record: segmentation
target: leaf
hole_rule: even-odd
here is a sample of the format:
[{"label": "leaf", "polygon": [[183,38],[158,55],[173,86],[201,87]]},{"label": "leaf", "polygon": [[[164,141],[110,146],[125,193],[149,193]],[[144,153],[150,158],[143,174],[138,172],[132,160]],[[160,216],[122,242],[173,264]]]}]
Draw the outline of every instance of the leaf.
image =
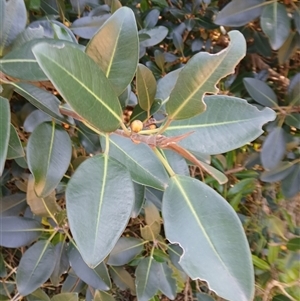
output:
[{"label": "leaf", "polygon": [[164,194],[163,200],[162,211],[165,226],[166,238],[172,243],[178,243],[183,249],[183,253],[180,260],[180,264],[186,273],[193,279],[201,279],[207,281],[210,289],[215,291],[223,298],[235,301],[245,301],[252,300],[254,292],[254,286],[253,271],[251,259],[251,255],[245,235],[239,219],[229,204],[217,193],[211,188],[198,180],[188,177],[176,175],[170,179],[169,185]]},{"label": "leaf", "polygon": [[119,127],[121,120],[121,107],[118,98],[105,75],[95,64],[93,60],[79,50],[72,47],[66,44],[61,47],[50,46],[48,43],[42,43],[33,47],[33,52],[39,64],[57,89],[78,115],[85,119],[88,123],[101,131],[108,132],[114,131]]},{"label": "leaf", "polygon": [[0,225],[1,223],[0,232],[0,242],[1,246],[9,248],[17,248],[22,247],[28,245],[38,238],[43,230],[41,224],[37,220],[29,218],[16,216],[7,216],[5,217],[0,217]]},{"label": "leaf", "polygon": [[15,194],[2,197],[1,196],[0,203],[0,213],[1,217],[8,216],[16,216],[27,207],[26,199],[26,195],[22,193],[15,193]]},{"label": "leaf", "polygon": [[255,255],[252,255],[252,259],[254,266],[260,269],[261,270],[265,271],[269,271],[271,268],[269,264],[265,261],[261,259]]},{"label": "leaf", "polygon": [[12,49],[18,48],[27,42],[35,39],[39,39],[44,38],[44,30],[42,26],[36,28],[28,27],[17,36],[13,43]]},{"label": "leaf", "polygon": [[138,66],[136,74],[136,88],[140,107],[145,111],[149,111],[153,103],[156,92],[156,81],[154,76],[152,72],[145,66],[141,64],[138,64]]},{"label": "leaf", "polygon": [[262,11],[263,5],[264,0],[246,0],[248,1],[233,0],[224,7],[218,14],[214,22],[219,25],[237,27],[245,25],[251,21],[255,19],[260,16]]},{"label": "leaf", "polygon": [[92,300],[97,301],[115,301],[115,298],[111,295],[105,292],[101,291],[96,290],[98,291],[95,292],[94,299]]},{"label": "leaf", "polygon": [[300,105],[300,90],[299,86],[300,82],[300,73],[297,73],[291,80],[288,89],[288,94],[289,104],[296,105]]},{"label": "leaf", "polygon": [[129,139],[115,134],[110,134],[110,140],[109,155],[123,164],[127,168],[131,175],[133,181],[137,183],[155,188],[160,190],[164,190],[168,181],[168,175],[164,168],[162,164],[156,156],[149,146],[144,143],[136,144]]},{"label": "leaf", "polygon": [[171,92],[170,97],[166,105],[166,110],[168,114],[168,118],[174,120],[186,119],[197,115],[205,111],[206,107],[203,101],[204,94],[209,92],[215,94],[218,90],[216,87],[216,83],[223,77],[233,72],[236,65],[245,54],[246,48],[245,40],[242,34],[237,31],[231,31],[229,34],[231,41],[228,47],[217,54],[211,54],[203,52],[198,53],[191,58],[180,73],[174,88]]},{"label": "leaf", "polygon": [[109,256],[107,263],[109,265],[116,266],[120,266],[124,265],[128,263],[135,258],[138,254],[142,253],[142,252],[144,248],[144,244],[142,240],[140,239],[135,238],[131,237],[120,237],[118,241],[110,253]]},{"label": "leaf", "polygon": [[167,35],[168,34],[168,30],[166,27],[162,26],[157,26],[150,29],[145,28],[145,29],[140,30],[138,33],[139,35],[146,34],[150,36],[150,38],[140,42],[140,47],[150,47],[156,45],[162,41]]},{"label": "leaf", "polygon": [[175,152],[171,150],[165,149],[160,149],[161,152],[167,160],[173,171],[177,174],[188,175],[186,176],[190,175],[189,167],[186,161],[182,156]]},{"label": "leaf", "polygon": [[243,81],[246,88],[251,97],[258,103],[264,106],[271,107],[278,107],[278,102],[277,97],[274,91],[264,82],[260,80],[253,78],[244,78]]},{"label": "leaf", "polygon": [[277,166],[284,157],[286,150],[286,142],[285,131],[280,127],[275,127],[268,135],[264,141],[262,145],[261,154],[260,156],[262,164],[265,169],[270,170],[276,168]]},{"label": "leaf", "polygon": [[33,214],[43,217],[50,217],[59,211],[60,209],[59,205],[56,202],[55,191],[53,190],[49,195],[44,198],[39,198],[36,194],[34,190],[34,180],[32,176],[33,175],[29,175],[27,187],[27,192],[26,199],[29,206]]},{"label": "leaf", "polygon": [[59,106],[61,103],[57,97],[51,93],[50,93],[43,89],[41,89],[33,85],[19,82],[20,83],[14,83],[13,85],[16,92],[25,98],[33,105],[37,108],[55,119],[63,122],[67,122],[64,116],[59,112]]},{"label": "leaf", "polygon": [[79,36],[85,39],[91,39],[103,25],[109,18],[111,14],[103,14],[105,15],[95,16],[88,16],[82,17],[78,19],[73,22],[71,27],[70,28],[73,32],[74,34]]},{"label": "leaf", "polygon": [[144,205],[145,220],[146,224],[150,226],[152,224],[155,222],[161,223],[161,219],[160,214],[157,208],[151,201],[147,200],[146,201]]},{"label": "leaf", "polygon": [[0,3],[0,10],[1,14],[0,23],[0,29],[1,33],[0,40],[0,56],[2,56],[4,48],[10,45],[20,32],[24,30],[26,25],[27,18],[27,14],[25,4],[23,0],[13,0],[5,1],[1,0]]},{"label": "leaf", "polygon": [[56,295],[52,297],[51,301],[78,301],[78,293],[71,292],[69,293],[63,293]]},{"label": "leaf", "polygon": [[216,299],[213,299],[210,295],[202,293],[198,293],[196,294],[197,298],[197,301],[213,301]]},{"label": "leaf", "polygon": [[66,198],[67,212],[71,231],[84,261],[91,267],[96,267],[111,251],[125,228],[130,217],[134,201],[134,190],[130,175],[123,165],[105,155],[98,155],[86,160],[78,167],[67,186],[66,193]]},{"label": "leaf", "polygon": [[158,9],[154,8],[147,14],[144,20],[144,27],[147,28],[154,28],[157,23],[160,15],[160,11]]},{"label": "leaf", "polygon": [[184,51],[183,53],[184,48],[184,44],[182,36],[179,32],[175,31],[174,31],[172,35],[173,41],[173,43],[177,51],[181,53],[182,56],[184,56]]},{"label": "leaf", "polygon": [[298,129],[300,129],[300,113],[293,113],[285,117],[285,123],[290,126],[294,127]]},{"label": "leaf", "polygon": [[55,260],[53,246],[49,241],[42,240],[37,242],[28,249],[24,253],[20,261],[17,272],[16,279],[17,288],[20,295],[25,296],[31,293],[43,284],[50,276],[52,272],[54,267],[53,262]]},{"label": "leaf", "polygon": [[10,110],[9,101],[6,99],[0,96],[0,117],[1,115],[0,124],[0,174],[1,177],[3,171],[7,155],[8,148],[10,136],[10,121],[11,117]]},{"label": "leaf", "polygon": [[48,295],[40,288],[39,288],[30,294],[26,296],[26,300],[29,301],[50,301],[50,299]]},{"label": "leaf", "polygon": [[281,66],[282,65],[288,61],[296,52],[297,51],[300,39],[299,33],[295,32],[291,32],[288,36],[288,37],[278,51],[278,62]]},{"label": "leaf", "polygon": [[53,271],[50,277],[51,283],[55,286],[59,286],[59,285],[61,281],[61,275],[66,272],[69,268],[69,260],[67,256],[66,242],[60,242],[55,245],[54,250],[55,258]]},{"label": "leaf", "polygon": [[142,208],[144,202],[145,196],[145,186],[143,185],[138,184],[134,182],[133,184],[134,186],[135,196],[135,200],[133,208],[131,215],[131,218],[136,218],[139,214]]},{"label": "leaf", "polygon": [[164,263],[159,263],[151,256],[141,260],[137,268],[135,273],[136,279],[136,285],[137,297],[139,301],[147,301],[153,297],[157,292],[159,290],[166,295],[169,299],[174,300],[176,293],[176,281],[171,276],[173,271]]},{"label": "leaf", "polygon": [[24,122],[23,127],[25,132],[31,133],[40,125],[47,122],[49,123],[53,121],[51,117],[47,114],[40,110],[33,110],[26,118]]},{"label": "leaf", "polygon": [[187,149],[196,152],[204,154],[220,154],[240,147],[260,136],[263,132],[262,125],[275,119],[276,115],[274,111],[268,108],[260,111],[255,107],[249,104],[243,99],[227,96],[206,96],[205,101],[207,105],[206,111],[202,114],[186,120],[178,121],[173,121],[164,133],[167,136],[178,136],[189,132],[193,133],[178,143],[178,144]]},{"label": "leaf", "polygon": [[276,167],[268,171],[265,171],[261,174],[260,179],[265,182],[269,182],[270,183],[280,181],[283,179],[293,171],[293,168],[294,164],[290,162],[286,161],[282,162],[280,162]]},{"label": "leaf", "polygon": [[291,239],[287,242],[287,249],[291,251],[298,251],[300,248],[300,237],[296,237]]},{"label": "leaf", "polygon": [[10,134],[7,152],[7,159],[9,160],[25,156],[24,150],[17,132],[15,128],[11,123],[10,125]]},{"label": "leaf", "polygon": [[109,290],[111,285],[110,280],[106,266],[104,262],[100,263],[98,266],[93,269],[89,267],[83,260],[78,250],[72,245],[68,253],[70,264],[77,276],[81,279],[86,283],[96,289],[103,290]]},{"label": "leaf", "polygon": [[35,129],[29,138],[27,148],[27,154],[28,166],[34,177],[35,185],[33,186],[38,197],[46,197],[55,189],[68,168],[71,157],[71,141],[69,136],[65,130],[60,126],[54,124],[56,123],[42,123]]},{"label": "leaf", "polygon": [[139,46],[137,28],[133,11],[127,7],[122,7],[113,14],[93,37],[88,44],[86,48],[86,52],[100,67],[112,84],[117,94],[120,95],[131,82],[134,76],[137,66],[139,54]]},{"label": "leaf", "polygon": [[282,190],[283,194],[286,198],[291,198],[295,196],[300,190],[299,182],[300,180],[300,164],[298,163],[299,164],[295,164],[293,170],[288,174],[286,178],[282,180],[281,185]]},{"label": "leaf", "polygon": [[135,283],[133,277],[122,267],[112,266],[109,268],[110,272],[110,273],[114,283],[119,289],[124,290],[130,289],[132,295],[134,295],[136,294]]},{"label": "leaf", "polygon": [[284,43],[288,37],[290,33],[290,19],[288,16],[286,8],[284,5],[276,1],[269,4],[265,6],[262,12],[260,20],[261,27],[263,31],[268,37],[270,41],[271,46],[273,50],[278,50]]}]

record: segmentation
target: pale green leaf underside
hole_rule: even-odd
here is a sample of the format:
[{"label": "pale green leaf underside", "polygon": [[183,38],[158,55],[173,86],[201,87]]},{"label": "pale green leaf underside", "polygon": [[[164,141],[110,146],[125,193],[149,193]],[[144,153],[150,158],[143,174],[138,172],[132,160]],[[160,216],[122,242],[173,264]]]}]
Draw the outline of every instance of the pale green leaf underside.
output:
[{"label": "pale green leaf underside", "polygon": [[67,44],[60,47],[52,46],[46,43],[42,43],[33,47],[33,52],[40,66],[56,88],[78,115],[85,119],[90,124],[101,131],[106,132],[111,132],[117,129],[122,121],[121,118],[122,110],[118,98],[109,81],[99,67],[95,63],[95,62],[84,53],[79,50],[74,48]]},{"label": "pale green leaf underside", "polygon": [[208,282],[209,287],[222,297],[232,301],[248,301],[252,300],[254,289],[254,281],[250,250],[241,224],[236,214],[230,205],[217,193],[211,188],[198,180],[184,176],[180,176],[176,175],[170,179],[169,185],[165,192],[163,199],[162,212],[165,226],[166,236],[170,242],[179,244],[183,250],[183,254],[180,259],[180,264],[188,275],[193,279],[202,279]]},{"label": "pale green leaf underside", "polygon": [[245,54],[246,48],[246,43],[242,34],[237,31],[229,31],[230,43],[227,48],[216,54],[212,54],[201,52],[193,56],[179,74],[178,79],[167,103],[166,104],[166,109],[169,119],[177,120],[190,118],[203,112],[206,108],[203,98],[206,93],[212,93],[214,94],[218,92],[216,85],[220,79],[233,72],[235,67]]},{"label": "pale green leaf underside", "polygon": [[164,133],[168,136],[180,135],[185,133],[192,132],[192,134],[178,143],[189,150],[205,154],[216,154],[223,153],[242,146],[260,136],[263,132],[262,125],[275,119],[276,115],[273,110],[266,108],[260,111],[255,107],[249,104],[245,100],[235,97],[216,95],[204,97],[207,105],[207,110],[202,114],[186,120],[177,121],[173,121]]}]

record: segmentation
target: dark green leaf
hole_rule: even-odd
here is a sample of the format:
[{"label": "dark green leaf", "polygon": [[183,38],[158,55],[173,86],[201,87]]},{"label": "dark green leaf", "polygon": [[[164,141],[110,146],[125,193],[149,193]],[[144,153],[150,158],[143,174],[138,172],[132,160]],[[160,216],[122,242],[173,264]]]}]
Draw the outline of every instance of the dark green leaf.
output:
[{"label": "dark green leaf", "polygon": [[122,7],[115,12],[105,23],[90,41],[86,48],[86,53],[99,65],[106,76],[111,82],[116,91],[117,95],[121,94],[131,82],[134,76],[137,67],[139,52],[138,36],[136,23],[134,15],[131,9],[127,7]]},{"label": "dark green leaf", "polygon": [[242,26],[255,19],[261,15],[263,4],[264,0],[246,0],[248,1],[233,0],[222,9],[217,16],[215,23],[219,25],[237,27]]},{"label": "dark green leaf", "polygon": [[55,124],[43,123],[38,126],[31,135],[28,141],[27,152],[28,165],[30,170],[34,177],[35,184],[34,188],[36,193],[39,197],[44,197],[50,194],[57,186],[67,169],[69,165],[71,157],[71,141],[69,136],[63,128]]},{"label": "dark green leaf", "polygon": [[296,237],[291,239],[290,239],[287,244],[287,246],[288,250],[292,251],[296,251],[300,249],[300,237]]},{"label": "dark green leaf", "polygon": [[173,38],[173,43],[178,52],[180,52],[183,57],[184,55],[184,44],[182,36],[179,32],[175,31],[174,31],[172,36]]},{"label": "dark green leaf", "polygon": [[41,240],[36,243],[26,250],[21,259],[18,268],[16,278],[16,282],[18,291],[21,295],[25,296],[29,294],[35,290],[45,282],[50,276],[54,268],[53,262],[55,261],[53,246],[47,241]]},{"label": "dark green leaf", "polygon": [[168,30],[166,27],[162,26],[158,26],[150,29],[146,29],[146,28],[139,31],[139,35],[144,34],[146,34],[150,36],[150,38],[140,42],[140,46],[143,47],[148,47],[156,45],[162,41],[167,35],[168,34]]},{"label": "dark green leaf", "polygon": [[26,195],[22,193],[15,193],[17,194],[10,195],[3,197],[1,197],[0,202],[0,213],[1,217],[6,216],[16,216],[27,206],[26,199]]},{"label": "dark green leaf", "polygon": [[144,202],[145,196],[145,186],[143,185],[138,184],[134,182],[133,184],[134,186],[135,196],[135,200],[133,208],[131,215],[132,218],[136,218],[139,214],[142,208]]},{"label": "dark green leaf", "polygon": [[6,99],[0,96],[0,117],[1,115],[0,124],[0,173],[0,177],[2,174],[7,155],[10,136],[10,110],[9,101]]},{"label": "dark green leaf", "polygon": [[80,254],[76,248],[72,246],[68,253],[70,264],[77,276],[81,279],[86,283],[96,289],[103,290],[109,290],[111,285],[110,279],[108,273],[105,263],[101,262],[97,267],[93,269],[89,267],[83,260]]},{"label": "dark green leaf", "polygon": [[133,277],[122,267],[112,266],[109,268],[110,272],[110,273],[114,283],[119,289],[124,290],[130,289],[131,293],[135,295],[136,294],[135,283]]},{"label": "dark green leaf", "polygon": [[285,5],[282,4],[276,1],[269,4],[265,6],[262,12],[260,20],[261,27],[263,31],[268,37],[270,41],[271,46],[273,50],[278,50],[284,43],[288,37],[290,33],[290,19],[288,16],[287,11]]},{"label": "dark green leaf", "polygon": [[39,237],[43,229],[40,223],[36,220],[28,218],[16,216],[8,216],[6,217],[0,217],[0,225],[1,223],[0,232],[0,244],[5,247],[12,248],[17,248],[28,245],[33,241]]},{"label": "dark green leaf", "polygon": [[[91,267],[97,266],[111,251],[125,228],[130,217],[134,201],[134,190],[130,175],[123,165],[105,155],[98,155],[84,161],[77,169],[68,184],[66,191],[67,212],[71,231],[77,244],[79,250],[85,262]],[[86,204],[88,194],[88,207]]]},{"label": "dark green leaf", "polygon": [[32,48],[39,64],[60,93],[67,101],[78,115],[87,120],[88,123],[101,131],[108,132],[113,131],[119,127],[121,121],[121,107],[116,94],[105,75],[95,63],[94,61],[81,51],[66,44],[60,47],[52,46],[46,43],[42,43]]},{"label": "dark green leaf", "polygon": [[33,110],[26,118],[24,122],[23,127],[25,132],[32,133],[37,127],[43,123],[50,122],[52,121],[52,118],[47,114],[42,111],[38,110]]},{"label": "dark green leaf", "polygon": [[262,125],[269,121],[274,120],[276,116],[275,112],[268,108],[260,111],[255,107],[249,104],[244,100],[239,98],[217,95],[219,96],[206,96],[205,101],[207,105],[206,111],[202,114],[186,120],[178,121],[173,121],[164,133],[168,136],[176,136],[190,132],[192,134],[178,143],[187,149],[204,154],[220,154],[239,147],[255,139],[263,133]]},{"label": "dark green leaf", "polygon": [[300,178],[300,164],[298,163],[299,164],[295,164],[293,169],[286,178],[282,180],[282,191],[285,197],[290,198],[294,197],[300,190],[300,184],[299,186]]},{"label": "dark green leaf", "polygon": [[143,241],[140,239],[135,238],[131,237],[121,237],[116,244],[110,253],[107,263],[108,264],[114,266],[120,266],[124,265],[128,263],[132,260],[139,254],[143,251],[144,247]]},{"label": "dark green leaf", "polygon": [[170,97],[166,105],[166,110],[168,114],[168,118],[175,120],[186,119],[197,115],[205,111],[206,107],[203,101],[204,93],[215,93],[219,90],[216,87],[216,83],[222,78],[229,74],[234,72],[234,68],[243,56],[245,55],[246,47],[245,41],[243,35],[237,31],[231,31],[229,34],[231,41],[228,47],[217,54],[212,55],[204,52],[201,52],[193,56],[188,62],[179,74],[178,79],[175,86],[171,92]]},{"label": "dark green leaf", "polygon": [[294,164],[290,162],[286,161],[282,162],[281,162],[275,167],[268,171],[265,171],[261,174],[260,179],[265,182],[275,182],[280,181],[293,171],[293,168]]},{"label": "dark green leaf", "polygon": [[10,128],[10,134],[7,152],[7,158],[8,160],[26,156],[25,155],[24,150],[17,132],[14,126],[11,123]]},{"label": "dark green leaf", "polygon": [[285,118],[285,123],[300,130],[300,113],[293,113],[289,115]]},{"label": "dark green leaf", "polygon": [[26,300],[29,301],[50,301],[50,299],[48,295],[40,288],[36,290],[30,294],[31,295],[26,296]]},{"label": "dark green leaf", "polygon": [[245,301],[252,300],[254,292],[254,284],[253,271],[250,252],[245,234],[239,219],[229,204],[218,194],[211,188],[198,180],[183,176],[176,175],[170,178],[169,185],[164,194],[162,211],[167,239],[171,242],[180,244],[184,252],[181,257],[180,264],[188,275],[193,279],[199,278],[206,281],[211,289],[218,293],[222,297],[234,301]]},{"label": "dark green leaf", "polygon": [[3,278],[7,276],[7,273],[4,260],[2,253],[0,253],[0,277]]},{"label": "dark green leaf", "polygon": [[258,184],[256,179],[254,178],[247,178],[249,179],[244,179],[240,181],[232,187],[230,188],[228,192],[228,196],[231,197],[236,194],[246,195],[251,193],[256,189],[257,185]]},{"label": "dark green leaf", "polygon": [[56,295],[53,297],[52,297],[51,301],[78,301],[78,293],[71,292],[69,293],[63,293]]},{"label": "dark green leaf", "polygon": [[299,33],[297,32],[292,32],[290,33],[289,33],[288,37],[278,51],[278,60],[280,65],[282,65],[288,61],[296,52],[299,47],[300,37]]},{"label": "dark green leaf", "polygon": [[146,16],[144,22],[144,27],[147,28],[153,28],[157,23],[160,15],[160,11],[157,9],[152,9]]}]

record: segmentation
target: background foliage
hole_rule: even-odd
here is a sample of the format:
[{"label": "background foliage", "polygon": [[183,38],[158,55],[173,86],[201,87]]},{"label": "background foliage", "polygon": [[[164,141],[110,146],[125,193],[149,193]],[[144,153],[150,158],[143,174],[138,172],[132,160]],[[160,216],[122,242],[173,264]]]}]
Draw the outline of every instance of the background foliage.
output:
[{"label": "background foliage", "polygon": [[[241,221],[251,250],[255,276],[255,300],[299,300],[299,252],[300,244],[299,211],[300,164],[299,149],[300,111],[299,75],[300,11],[298,1],[233,0],[229,1],[145,1],[92,0],[88,1],[1,0],[0,66],[2,87],[0,103],[1,126],[0,130],[1,214],[0,300],[131,300],[137,296],[138,300],[219,300],[229,292],[222,292],[221,274],[216,273],[211,262],[204,278],[188,266],[190,261],[177,262],[183,251],[178,244],[167,244],[166,237],[185,246],[185,237],[198,242],[191,230],[183,236],[184,222],[172,218],[177,212],[173,201],[181,192],[179,187],[186,187],[187,197],[193,194],[195,185],[220,202],[206,208],[208,217],[213,212],[221,215],[206,222],[207,227],[225,212],[234,220],[233,208]],[[152,150],[143,143],[136,144],[124,137],[113,134],[109,136],[109,157],[106,152],[107,138],[103,133],[115,131],[123,121],[127,124],[134,120],[146,120],[153,115],[157,121],[164,117],[164,111],[174,120],[164,133],[168,138],[186,133],[185,118],[190,118],[189,126],[237,117],[239,122],[248,118],[240,127],[248,136],[240,136],[229,125],[224,136],[213,127],[194,130],[205,143],[200,143],[191,135],[178,144],[193,154],[187,160],[162,146],[160,154],[177,174],[171,180]],[[103,207],[103,215],[118,222],[115,231],[103,223],[99,234],[86,221],[98,209],[98,200],[81,209],[87,197],[101,195],[101,187],[111,187],[105,193],[112,198],[111,206]],[[218,86],[220,97],[205,96],[206,107],[200,100],[204,92],[216,93],[215,87],[207,84],[204,91],[196,89],[200,75],[196,70],[197,63],[207,79],[211,70],[229,69],[211,80]],[[229,245],[237,252],[225,258],[236,273],[252,271],[247,261],[238,263],[239,253],[246,245],[238,232],[236,240]],[[195,89],[197,106],[191,100],[181,111],[177,105],[189,98],[184,95],[186,88]],[[89,185],[94,182],[105,183],[98,170],[109,170],[105,179],[114,185]],[[247,300],[251,294],[244,291],[229,300]],[[93,104],[93,111],[82,106],[82,99]],[[258,129],[269,120],[263,135],[259,136]],[[154,123],[148,122],[146,132],[156,130]],[[84,84],[85,90],[74,89],[76,81]],[[228,226],[222,234],[231,238],[232,229]],[[117,45],[111,45],[108,37],[117,37]],[[223,237],[214,237],[223,249]],[[272,108],[276,113],[276,119],[272,121],[271,110],[263,108]],[[246,99],[252,109],[240,102],[239,98]],[[222,106],[226,101],[233,117]],[[99,237],[105,237],[105,249],[101,244]],[[77,245],[72,244],[69,226]],[[219,56],[210,57],[206,53],[215,54],[223,50]],[[195,265],[204,265],[209,256]],[[130,216],[131,220],[122,220],[119,216]],[[201,168],[191,159],[196,158],[201,164]],[[247,42],[243,51],[243,41],[241,32]],[[107,255],[108,241],[112,248]],[[67,98],[73,110],[64,102]],[[231,206],[223,204],[224,197]],[[234,29],[229,38],[226,32]],[[223,68],[214,68],[219,62]],[[100,138],[95,129],[101,129]],[[65,199],[77,200],[72,204]],[[55,65],[63,66],[59,72]],[[114,67],[121,63],[123,68]]]}]

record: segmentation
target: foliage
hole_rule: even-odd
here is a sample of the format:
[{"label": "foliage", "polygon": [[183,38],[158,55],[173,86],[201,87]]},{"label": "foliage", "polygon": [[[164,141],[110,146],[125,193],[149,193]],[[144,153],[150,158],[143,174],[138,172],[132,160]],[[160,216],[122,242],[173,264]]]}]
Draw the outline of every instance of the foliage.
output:
[{"label": "foliage", "polygon": [[[293,1],[231,0],[227,5],[219,1],[121,1],[65,1],[1,0],[1,59],[0,63],[2,90],[0,100],[0,152],[1,194],[0,239],[2,250],[0,261],[1,284],[0,293],[2,300],[120,300],[137,296],[138,301],[157,300],[162,294],[173,301],[183,292],[198,300],[276,300],[296,300],[299,293],[299,226],[290,206],[299,191],[300,166],[299,153],[299,77],[295,57],[300,35],[299,9]],[[271,68],[284,63],[289,71],[283,76]],[[258,288],[254,298],[254,279]]]}]

